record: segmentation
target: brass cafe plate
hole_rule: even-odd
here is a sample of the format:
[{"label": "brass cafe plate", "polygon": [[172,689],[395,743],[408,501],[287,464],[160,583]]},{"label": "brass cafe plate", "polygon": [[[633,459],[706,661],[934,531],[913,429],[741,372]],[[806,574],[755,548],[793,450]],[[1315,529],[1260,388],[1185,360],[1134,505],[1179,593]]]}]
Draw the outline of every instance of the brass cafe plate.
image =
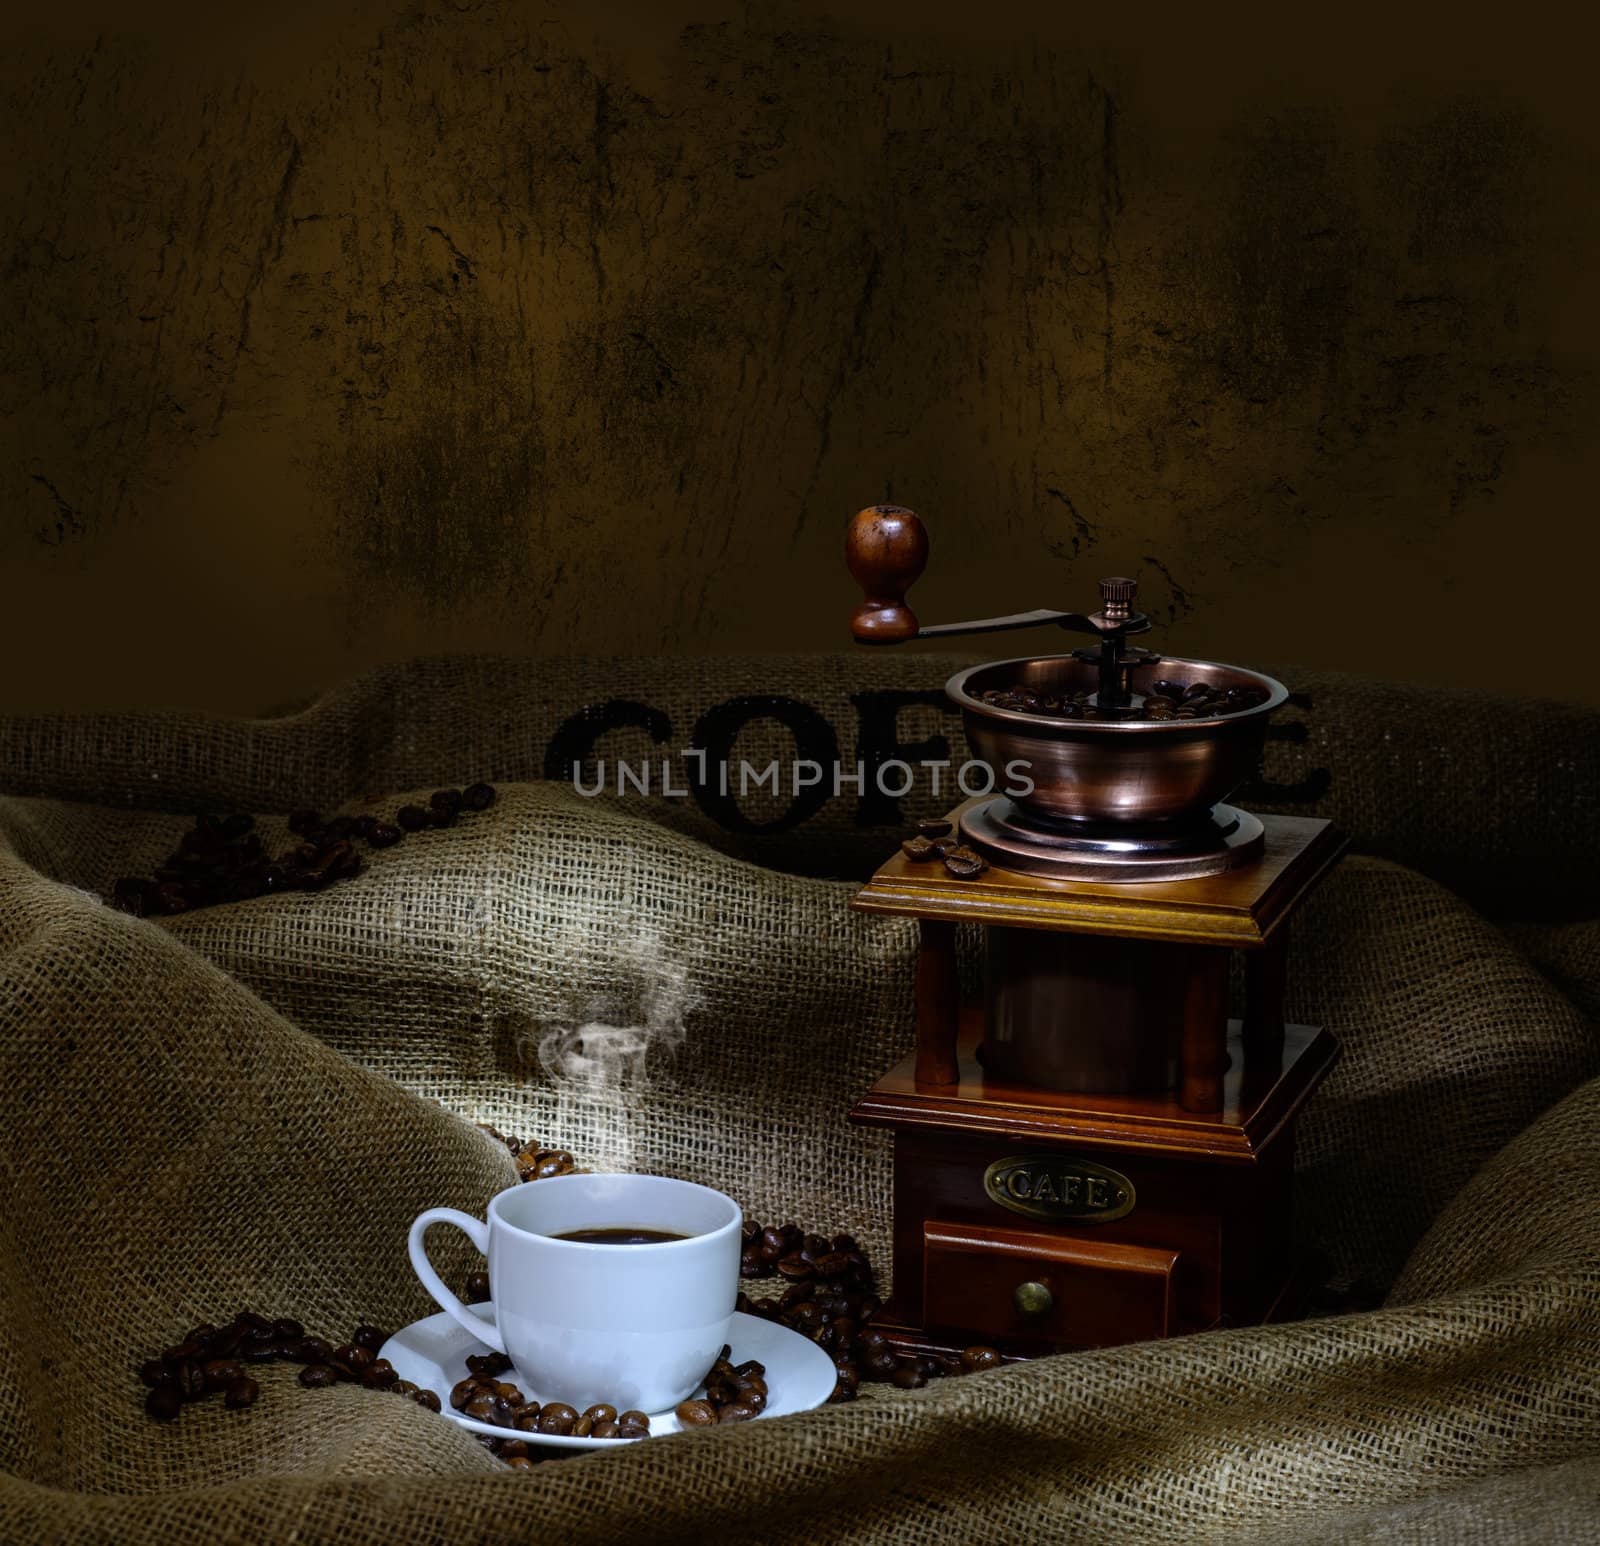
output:
[{"label": "brass cafe plate", "polygon": [[1091,1160],[1069,1155],[1010,1156],[996,1161],[987,1168],[984,1178],[985,1193],[995,1202],[1016,1213],[1043,1220],[1101,1223],[1125,1217],[1135,1206],[1135,1190],[1130,1180],[1115,1170]]}]

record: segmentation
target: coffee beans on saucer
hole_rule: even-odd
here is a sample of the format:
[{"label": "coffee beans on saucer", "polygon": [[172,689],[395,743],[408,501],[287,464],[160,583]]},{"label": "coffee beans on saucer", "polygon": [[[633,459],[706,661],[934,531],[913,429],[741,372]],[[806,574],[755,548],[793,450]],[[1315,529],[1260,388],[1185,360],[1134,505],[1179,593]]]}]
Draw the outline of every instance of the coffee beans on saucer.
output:
[{"label": "coffee beans on saucer", "polygon": [[[519,1387],[499,1377],[512,1369],[511,1360],[501,1353],[470,1356],[465,1362],[468,1374],[450,1390],[451,1408],[478,1422],[515,1431],[556,1436],[589,1437],[599,1439],[629,1439],[649,1436],[649,1417],[633,1409],[620,1412],[609,1403],[595,1403],[580,1413],[568,1403],[527,1401]],[[533,1459],[524,1442],[519,1452]]]},{"label": "coffee beans on saucer", "polygon": [[767,1406],[768,1392],[765,1367],[757,1360],[748,1360],[735,1367],[730,1361],[732,1348],[726,1344],[706,1376],[706,1397],[685,1400],[674,1410],[677,1418],[684,1427],[703,1427],[747,1421],[759,1415]]},{"label": "coffee beans on saucer", "polygon": [[300,841],[274,857],[265,851],[253,815],[199,815],[176,849],[148,876],[124,876],[114,882],[111,905],[136,916],[164,916],[285,891],[317,890],[360,873],[363,861],[355,845],[358,840],[377,850],[392,847],[408,833],[432,826],[453,825],[458,814],[482,811],[494,802],[496,791],[488,784],[476,783],[463,790],[436,790],[427,809],[408,804],[391,823],[371,813],[325,818],[310,807],[294,811],[288,818],[289,831]]}]

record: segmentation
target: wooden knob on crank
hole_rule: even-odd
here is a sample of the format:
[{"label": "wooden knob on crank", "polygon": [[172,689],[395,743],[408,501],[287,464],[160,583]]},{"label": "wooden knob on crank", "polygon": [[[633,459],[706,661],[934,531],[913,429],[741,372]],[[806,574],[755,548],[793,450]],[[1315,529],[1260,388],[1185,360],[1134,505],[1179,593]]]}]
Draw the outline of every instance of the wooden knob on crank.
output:
[{"label": "wooden knob on crank", "polygon": [[905,601],[906,594],[925,568],[929,547],[926,529],[913,510],[895,505],[874,505],[857,512],[847,528],[846,551],[847,566],[863,591],[864,599],[853,613],[850,626],[854,639],[863,644],[893,644],[917,637],[919,622]]}]

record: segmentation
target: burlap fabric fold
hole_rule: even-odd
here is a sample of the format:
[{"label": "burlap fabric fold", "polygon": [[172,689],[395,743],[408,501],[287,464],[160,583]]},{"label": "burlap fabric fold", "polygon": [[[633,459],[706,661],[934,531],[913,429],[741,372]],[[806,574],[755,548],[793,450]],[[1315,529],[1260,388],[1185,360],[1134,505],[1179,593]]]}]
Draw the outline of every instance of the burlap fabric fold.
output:
[{"label": "burlap fabric fold", "polygon": [[[1600,995],[1593,897],[1596,716],[1318,678],[1272,748],[1257,805],[1336,815],[1365,850],[1333,876],[1296,931],[1291,1014],[1335,1028],[1346,1054],[1303,1121],[1301,1218],[1333,1281],[1388,1294],[1383,1309],[1054,1359],[743,1428],[674,1437],[512,1474],[446,1420],[379,1393],[302,1390],[276,1365],[247,1413],[207,1403],[168,1428],[145,1419],[133,1367],[189,1324],[250,1306],[331,1330],[428,1312],[404,1259],[405,1226],[426,1205],[478,1208],[514,1174],[476,1120],[563,1141],[591,1165],[667,1171],[729,1189],[756,1215],[851,1230],[886,1264],[887,1149],[843,1112],[910,1040],[910,926],[849,914],[846,875],[871,866],[904,819],[949,803],[921,790],[887,813],[846,794],[785,827],[780,807],[667,794],[585,797],[548,772],[714,744],[736,723],[740,754],[787,756],[832,737],[845,763],[960,735],[934,698],[949,661],[815,658],[749,662],[427,662],[374,674],[286,719],[241,723],[130,715],[0,721],[0,1118],[0,1540],[705,1540],[1593,1540],[1600,1502],[1600,1044],[1589,1016]],[[116,913],[101,900],[114,878],[158,863],[197,809],[253,810],[274,842],[292,806],[393,809],[416,791],[477,777],[502,783],[491,811],[368,857],[363,874],[319,894],[270,897],[152,922]]]}]

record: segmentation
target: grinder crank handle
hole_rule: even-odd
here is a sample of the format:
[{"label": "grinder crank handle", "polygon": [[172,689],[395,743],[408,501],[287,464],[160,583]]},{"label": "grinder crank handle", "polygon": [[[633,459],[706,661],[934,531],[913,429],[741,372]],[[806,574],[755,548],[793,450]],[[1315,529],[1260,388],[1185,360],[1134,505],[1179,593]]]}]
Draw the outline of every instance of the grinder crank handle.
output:
[{"label": "grinder crank handle", "polygon": [[1150,626],[1140,613],[1130,613],[1124,600],[1118,613],[1082,614],[1045,609],[1002,617],[922,627],[905,598],[927,563],[929,544],[926,529],[914,510],[888,504],[865,507],[853,517],[847,529],[846,563],[865,595],[851,617],[851,633],[859,644],[897,644],[914,638],[943,637],[1053,625],[1074,631],[1104,635],[1141,632]]}]

